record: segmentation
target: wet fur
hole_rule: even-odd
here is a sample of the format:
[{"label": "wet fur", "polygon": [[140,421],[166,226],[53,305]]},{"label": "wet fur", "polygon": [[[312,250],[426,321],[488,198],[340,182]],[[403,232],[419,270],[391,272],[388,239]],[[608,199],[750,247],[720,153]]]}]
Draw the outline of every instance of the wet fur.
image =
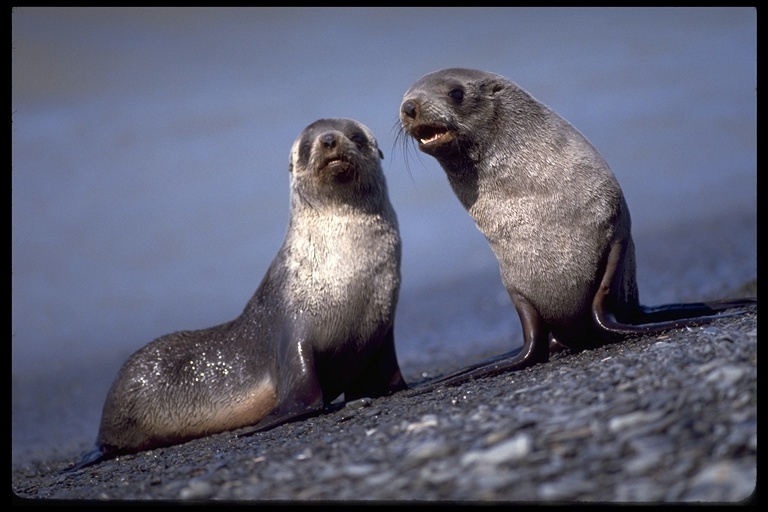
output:
[{"label": "wet fur", "polygon": [[250,426],[259,431],[319,412],[343,393],[346,400],[380,396],[406,388],[396,359],[393,328],[400,285],[401,244],[396,215],[390,203],[380,160],[383,156],[369,128],[350,119],[322,119],[306,127],[293,144],[290,155],[290,219],[285,239],[262,281],[240,316],[229,322],[203,330],[177,332],[160,337],[132,355],[122,367],[105,400],[96,448],[70,470],[75,470],[114,456],[175,444],[214,433]]}]

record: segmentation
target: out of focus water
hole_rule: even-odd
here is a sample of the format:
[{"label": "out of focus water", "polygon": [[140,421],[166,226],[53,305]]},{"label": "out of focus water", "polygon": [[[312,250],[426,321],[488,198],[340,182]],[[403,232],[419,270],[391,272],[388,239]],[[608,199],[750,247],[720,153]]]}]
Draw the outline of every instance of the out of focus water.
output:
[{"label": "out of focus water", "polygon": [[404,246],[403,283],[396,330],[397,352],[407,376],[518,345],[519,324],[498,279],[496,260],[452,193],[437,162],[395,143],[398,106],[403,92],[421,75],[447,66],[475,67],[508,76],[577,126],[606,157],[624,188],[633,216],[643,302],[653,303],[711,297],[756,274],[756,13],[754,9],[376,8],[25,8],[13,10],[12,93],[12,439],[14,460],[56,452],[71,454],[94,440],[104,395],[121,362],[132,352],[165,332],[211,326],[239,315],[283,240],[288,217],[288,151],[302,127],[321,117],[352,117],[371,127],[383,149],[391,199],[398,212]]}]

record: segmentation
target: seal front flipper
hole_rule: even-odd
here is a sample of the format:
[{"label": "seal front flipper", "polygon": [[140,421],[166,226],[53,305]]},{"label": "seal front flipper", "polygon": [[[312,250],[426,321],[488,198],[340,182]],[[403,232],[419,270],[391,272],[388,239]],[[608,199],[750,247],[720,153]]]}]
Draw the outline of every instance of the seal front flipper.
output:
[{"label": "seal front flipper", "polygon": [[550,342],[549,343],[550,330],[532,303],[520,294],[512,291],[510,295],[517,310],[523,329],[523,346],[521,350],[496,357],[429,382],[415,388],[416,394],[420,394],[440,386],[454,386],[472,380],[496,375],[507,372],[525,369],[539,363],[547,362],[549,358]]},{"label": "seal front flipper", "polygon": [[344,388],[344,400],[348,402],[360,398],[376,398],[409,388],[402,375],[396,356],[393,331],[393,326],[390,326],[382,341],[381,345],[366,366],[360,373],[357,379]]},{"label": "seal front flipper", "polygon": [[441,386],[454,386],[464,382],[478,378],[478,372],[482,373],[491,368],[499,368],[495,365],[504,364],[513,361],[519,361],[520,355],[522,351],[522,346],[518,349],[489,358],[477,363],[427,381],[412,386],[405,392],[406,396],[414,396],[419,395],[437,388]]}]

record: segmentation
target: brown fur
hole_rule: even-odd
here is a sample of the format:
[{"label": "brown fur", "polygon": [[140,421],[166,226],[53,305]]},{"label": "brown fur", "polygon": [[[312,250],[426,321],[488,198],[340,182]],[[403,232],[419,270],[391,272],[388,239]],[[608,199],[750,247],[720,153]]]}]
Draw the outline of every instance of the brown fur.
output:
[{"label": "brown fur", "polygon": [[448,376],[444,382],[457,383],[468,379],[526,367],[548,359],[550,339],[577,351],[631,336],[711,321],[718,310],[755,304],[753,299],[645,307],[640,305],[629,210],[620,187],[609,166],[586,138],[566,121],[507,78],[479,70],[455,68],[427,74],[412,85],[404,95],[399,114],[403,131],[415,139],[421,150],[437,159],[446,173],[450,186],[488,241],[500,265],[501,277],[523,325],[523,350],[507,361],[506,355]]},{"label": "brown fur", "polygon": [[230,322],[203,330],[178,332],[160,337],[131,356],[120,371],[106,398],[95,451],[85,456],[74,470],[115,455],[179,443],[206,435],[247,426],[266,428],[317,412],[343,393],[346,399],[379,396],[405,388],[395,355],[393,326],[400,285],[401,244],[395,212],[391,206],[380,161],[383,156],[368,128],[350,119],[322,119],[306,127],[293,144],[290,156],[290,218],[285,240],[259,286],[240,316]]}]

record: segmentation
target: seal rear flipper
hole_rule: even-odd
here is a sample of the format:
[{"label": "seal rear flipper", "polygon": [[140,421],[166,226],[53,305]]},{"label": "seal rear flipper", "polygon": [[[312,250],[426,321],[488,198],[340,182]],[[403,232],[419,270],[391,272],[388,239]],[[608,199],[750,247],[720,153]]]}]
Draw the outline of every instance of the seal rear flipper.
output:
[{"label": "seal rear flipper", "polygon": [[281,413],[271,414],[260,421],[254,427],[247,427],[241,432],[237,434],[237,437],[249,437],[260,432],[264,432],[283,425],[303,420],[342,409],[346,404],[342,402],[322,406],[316,409],[309,408],[293,413]]},{"label": "seal rear flipper", "polygon": [[247,437],[259,432],[270,430],[284,424],[302,420],[318,415],[327,410],[335,410],[344,406],[341,404],[338,408],[331,405],[325,407],[322,400],[322,396],[320,393],[320,399],[308,404],[302,402],[300,398],[294,397],[287,403],[282,402],[270,413],[253,426],[238,434],[238,437]]},{"label": "seal rear flipper", "polygon": [[621,296],[621,283],[625,269],[622,264],[627,256],[628,246],[625,242],[613,242],[608,253],[601,283],[593,298],[591,312],[593,322],[598,331],[600,344],[611,343],[628,337],[662,332],[683,327],[703,325],[719,319],[737,315],[744,312],[720,313],[728,309],[749,307],[757,304],[757,300],[749,298],[682,304],[671,304],[652,307],[637,305],[617,318],[615,298]]},{"label": "seal rear flipper", "polygon": [[725,316],[731,316],[739,313],[737,312],[723,316],[722,312],[729,309],[741,309],[757,305],[757,298],[744,298],[742,299],[733,299],[703,302],[668,304],[656,306],[641,306],[637,314],[633,317],[629,319],[629,323],[633,325],[645,324],[702,317],[707,316],[716,316],[719,318]]},{"label": "seal rear flipper", "polygon": [[[594,321],[600,332],[602,343],[611,343],[629,337],[652,334],[656,334],[675,329],[705,325],[720,319],[737,316],[745,313],[749,310],[736,311],[729,313],[705,313],[699,316],[691,314],[685,315],[685,308],[676,310],[660,311],[657,316],[651,315],[647,317],[636,317],[641,323],[626,323],[618,321],[612,313],[603,308],[595,308],[592,313]],[[671,320],[649,321],[655,318],[676,318]],[[687,312],[696,311],[695,307]]]},{"label": "seal rear flipper", "polygon": [[117,454],[113,452],[106,451],[98,445],[95,449],[87,453],[74,465],[64,469],[59,474],[66,474],[74,472],[78,470],[98,463],[116,456]]}]

